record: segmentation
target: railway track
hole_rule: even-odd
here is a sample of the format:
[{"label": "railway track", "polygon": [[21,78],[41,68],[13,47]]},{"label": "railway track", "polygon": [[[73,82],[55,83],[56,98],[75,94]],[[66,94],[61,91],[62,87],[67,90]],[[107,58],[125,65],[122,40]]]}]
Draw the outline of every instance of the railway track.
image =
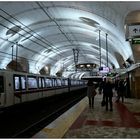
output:
[{"label": "railway track", "polygon": [[[2,117],[3,117],[2,125],[4,125],[4,120],[6,123],[6,127],[5,125],[3,130],[1,126],[0,129],[0,137],[3,138],[29,138],[31,137],[46,126],[47,125],[57,118],[63,113],[70,108],[79,101],[83,98],[84,98],[86,94],[83,89],[72,93],[68,95],[69,94],[63,94],[65,95],[58,96],[45,100],[45,99],[41,101],[38,103],[33,103],[29,106],[27,105],[17,108],[12,113],[11,109],[10,112],[5,113],[5,115],[1,116],[2,114],[0,115],[1,121]],[[10,117],[13,117],[9,120],[7,120],[8,122],[5,120],[8,119],[8,115]],[[19,114],[19,119],[18,117]],[[21,122],[20,120],[21,118]],[[7,126],[7,130],[6,128]]]}]

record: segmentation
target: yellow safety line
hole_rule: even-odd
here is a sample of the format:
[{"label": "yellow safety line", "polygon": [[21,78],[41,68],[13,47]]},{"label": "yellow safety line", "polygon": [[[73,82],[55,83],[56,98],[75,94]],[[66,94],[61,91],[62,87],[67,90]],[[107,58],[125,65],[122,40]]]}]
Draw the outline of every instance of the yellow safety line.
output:
[{"label": "yellow safety line", "polygon": [[[78,103],[69,110],[67,111],[62,115],[50,124],[43,129],[42,130],[44,134],[44,132],[46,133],[46,137],[49,138],[62,138],[66,132],[67,132],[70,127],[79,116],[84,109],[86,108],[87,104],[87,97],[86,97]],[[55,122],[55,126],[54,124]]]}]

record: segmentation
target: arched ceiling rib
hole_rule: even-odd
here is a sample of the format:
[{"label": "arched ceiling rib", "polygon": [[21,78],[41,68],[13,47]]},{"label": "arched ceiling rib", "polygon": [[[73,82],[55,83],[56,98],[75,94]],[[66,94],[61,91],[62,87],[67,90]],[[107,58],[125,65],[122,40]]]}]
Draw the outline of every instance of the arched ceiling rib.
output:
[{"label": "arched ceiling rib", "polygon": [[[1,29],[0,38],[0,60],[1,58],[0,68],[5,68],[11,60],[12,45],[14,48],[14,52],[17,44],[18,46],[18,58],[21,57],[25,58],[29,61],[30,71],[34,73],[38,73],[41,68],[48,64],[52,64],[51,72],[52,76],[56,74],[57,70],[62,68],[62,62],[65,69],[70,68],[74,69],[73,53],[71,49],[79,49],[79,62],[93,62],[99,66],[99,30],[101,30],[102,65],[106,65],[106,34],[108,34],[109,61],[109,67],[113,64],[115,68],[119,68],[120,63],[117,59],[115,55],[116,52],[121,55],[124,61],[131,56],[133,56],[131,48],[128,42],[125,41],[124,25],[125,15],[130,11],[135,9],[135,5],[139,5],[135,1],[133,4],[129,2],[96,2],[92,1],[88,2],[54,2],[56,1],[48,2],[21,2],[15,1],[17,2],[0,2],[0,9],[1,13],[0,18],[0,31]],[[15,57],[15,51],[14,53],[14,59]],[[67,61],[65,60],[67,57]]]}]

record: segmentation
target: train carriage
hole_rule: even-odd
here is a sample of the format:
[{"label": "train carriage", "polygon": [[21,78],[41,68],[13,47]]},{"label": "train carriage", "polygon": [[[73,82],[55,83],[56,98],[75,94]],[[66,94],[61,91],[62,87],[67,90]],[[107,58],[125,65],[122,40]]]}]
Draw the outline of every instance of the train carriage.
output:
[{"label": "train carriage", "polygon": [[2,108],[14,105],[14,104],[18,104],[35,100],[42,98],[43,98],[56,95],[58,94],[67,93],[67,94],[71,91],[86,87],[86,83],[85,80],[73,79],[66,78],[54,77],[36,74],[32,74],[20,72],[3,70],[0,70],[0,108]]}]

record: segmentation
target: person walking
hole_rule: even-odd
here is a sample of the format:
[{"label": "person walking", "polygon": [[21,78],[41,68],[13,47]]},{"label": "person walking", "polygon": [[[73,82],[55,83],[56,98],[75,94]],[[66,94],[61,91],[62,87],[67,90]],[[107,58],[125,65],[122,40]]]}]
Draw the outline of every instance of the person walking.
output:
[{"label": "person walking", "polygon": [[108,102],[110,106],[110,111],[113,111],[112,96],[113,98],[113,84],[110,78],[106,79],[106,81],[104,83],[103,88],[103,92],[105,100],[106,111],[108,111]]},{"label": "person walking", "polygon": [[121,79],[118,84],[118,98],[116,102],[120,102],[119,101],[121,97],[122,103],[124,102],[125,88],[125,84],[123,80]]},{"label": "person walking", "polygon": [[94,85],[92,80],[89,80],[87,84],[87,96],[89,100],[89,106],[90,108],[94,108],[94,96],[96,95],[95,86],[96,85]]}]

